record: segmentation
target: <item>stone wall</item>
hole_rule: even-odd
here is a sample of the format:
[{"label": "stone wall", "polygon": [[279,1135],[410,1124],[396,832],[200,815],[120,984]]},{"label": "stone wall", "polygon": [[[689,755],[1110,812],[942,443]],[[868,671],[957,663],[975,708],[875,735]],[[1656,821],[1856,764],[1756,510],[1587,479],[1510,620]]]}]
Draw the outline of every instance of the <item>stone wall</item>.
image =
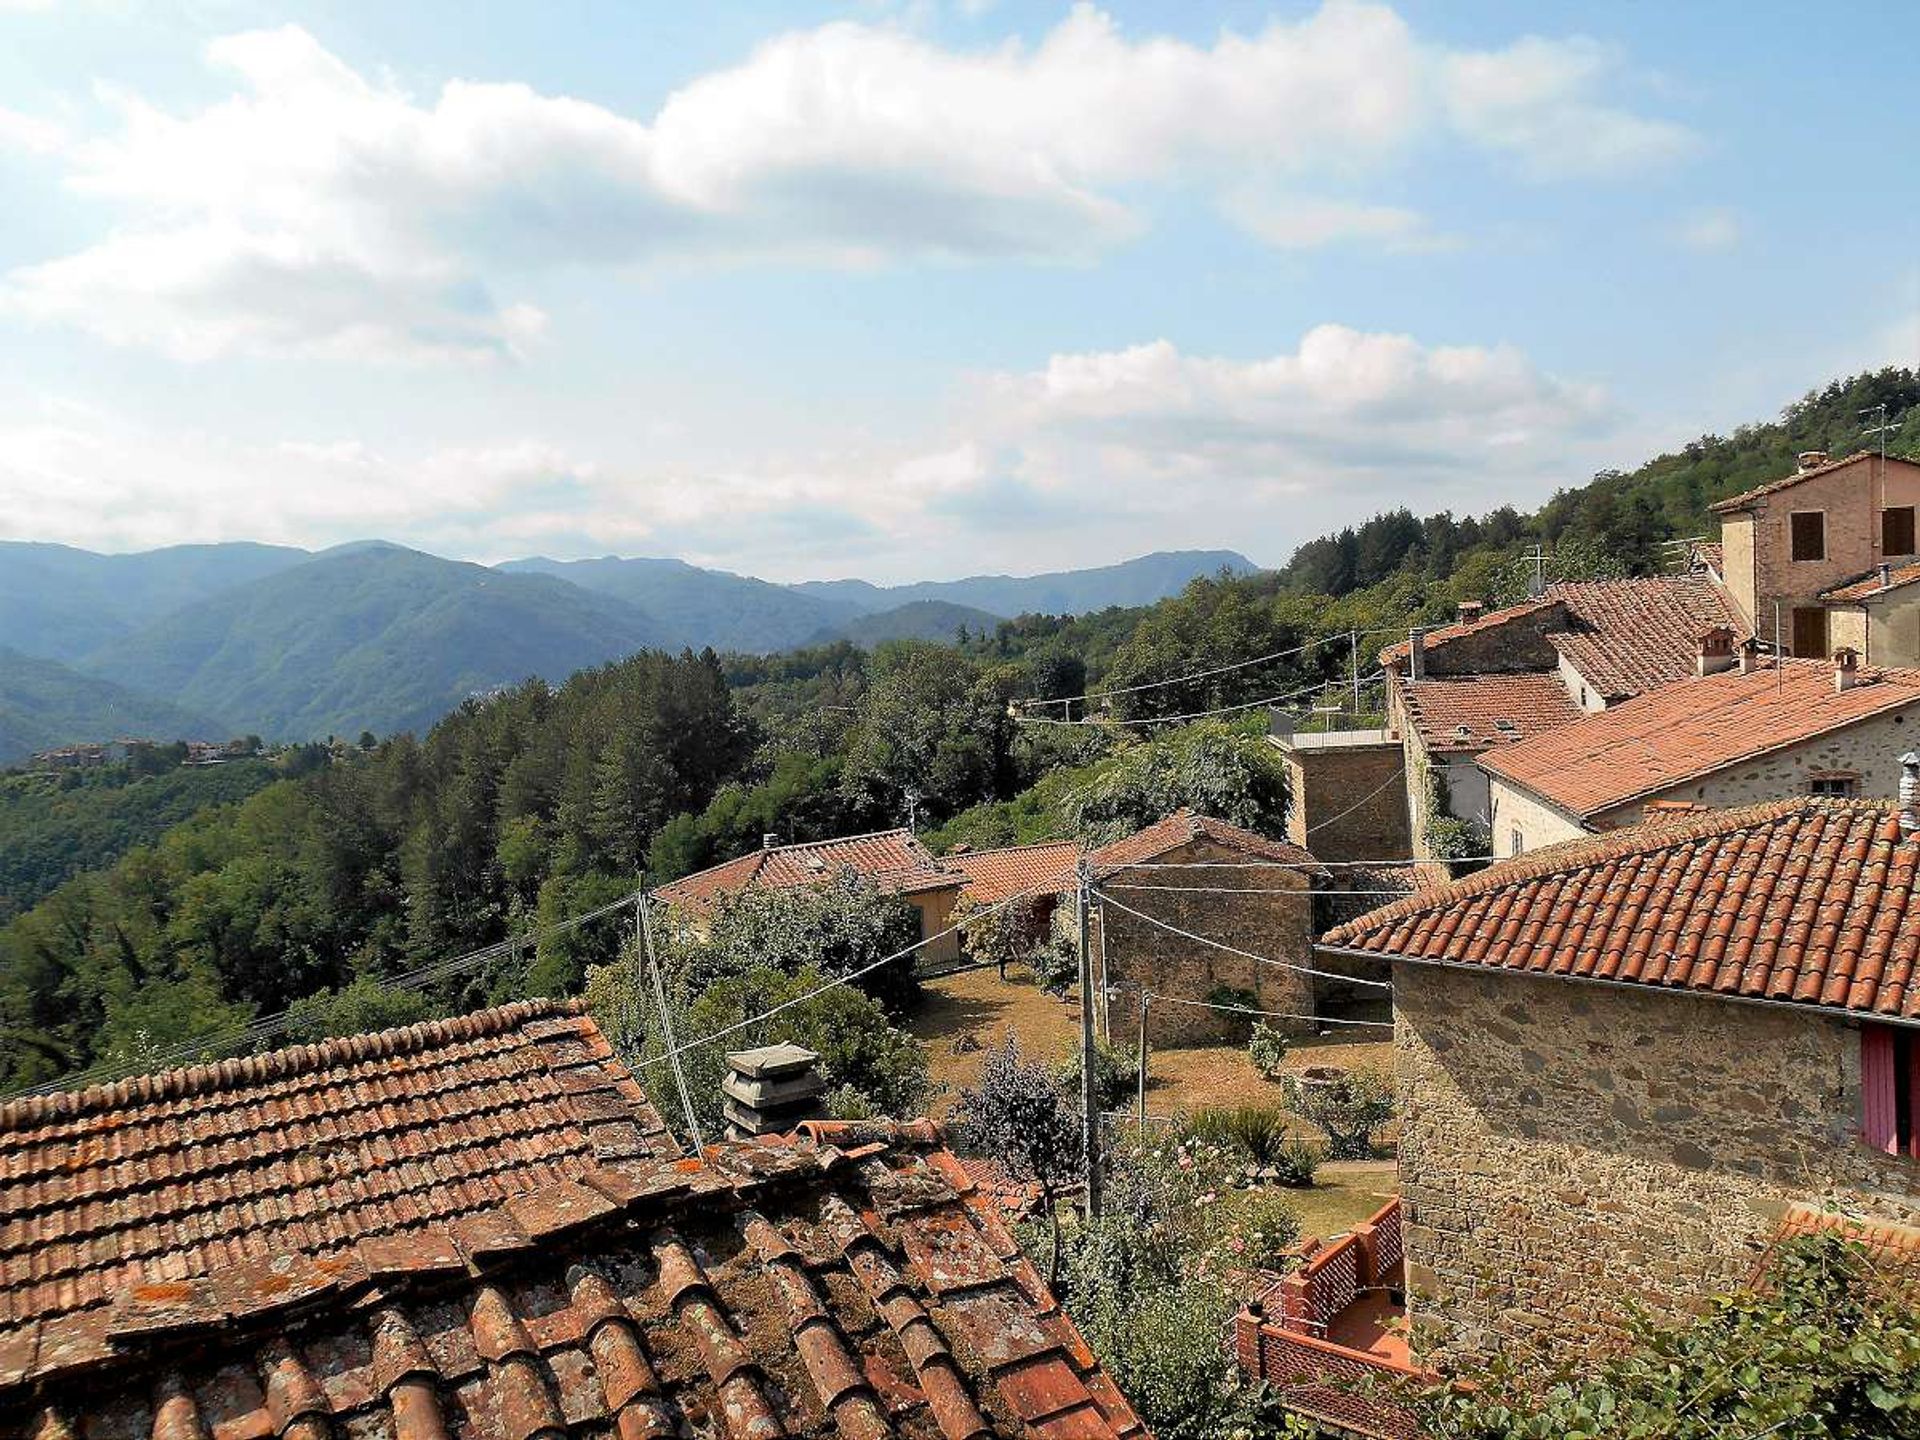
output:
[{"label": "stone wall", "polygon": [[1402,746],[1392,739],[1377,742],[1325,745],[1279,743],[1288,778],[1288,838],[1324,860],[1340,861],[1412,858],[1411,838]]},{"label": "stone wall", "polygon": [[1505,859],[1588,833],[1580,820],[1521,788],[1490,776],[1489,828],[1493,855]]},{"label": "stone wall", "polygon": [[1396,964],[1396,1072],[1403,1106],[1399,1164],[1417,1358],[1438,1368],[1477,1366],[1497,1351],[1547,1363],[1576,1361],[1618,1343],[1632,1303],[1672,1316],[1749,1279],[1787,1204],[1799,1201],[1908,1225],[1920,1220],[1920,1163],[1870,1151],[1857,1137],[1860,1097],[1858,1030],[1841,1020],[1803,1011],[1547,978],[1500,975]]},{"label": "stone wall", "polygon": [[[1428,677],[1550,670],[1558,665],[1558,652],[1547,638],[1548,633],[1566,629],[1570,621],[1564,602],[1556,602],[1526,615],[1426,646],[1423,669]],[[1400,672],[1406,674],[1405,662],[1401,662]]]},{"label": "stone wall", "polygon": [[1727,808],[1809,792],[1814,776],[1857,775],[1855,794],[1862,798],[1889,800],[1897,798],[1900,773],[1898,755],[1920,745],[1920,706],[1918,702],[1910,712],[1879,716],[1722,770],[1689,784],[1672,787],[1644,800],[1594,816],[1593,829],[1611,829],[1638,822],[1646,804],[1658,800],[1692,800],[1716,808]]},{"label": "stone wall", "polygon": [[[1311,966],[1311,875],[1297,869],[1127,869],[1103,882],[1115,900],[1192,933],[1294,966]],[[1137,1043],[1140,990],[1202,1002],[1217,985],[1253,992],[1258,1008],[1308,1016],[1315,1014],[1312,978],[1295,970],[1263,964],[1178,936],[1110,906],[1102,906],[1095,925],[1094,944],[1103,946],[1108,986],[1108,1029],[1113,1041],[1130,1046]],[[1249,1019],[1171,1002],[1151,1006],[1148,1031],[1150,1044],[1176,1046],[1209,1043],[1246,1034]],[[1156,863],[1243,862],[1250,858],[1241,852],[1198,839],[1162,857]],[[1282,1030],[1311,1031],[1312,1022],[1268,1021]],[[1290,893],[1221,894],[1222,890],[1285,891]],[[1062,907],[1071,926],[1071,905]]]},{"label": "stone wall", "polygon": [[[1882,506],[1920,506],[1920,466],[1889,458],[1882,480],[1878,456],[1863,454],[1857,463],[1808,480],[1758,501],[1752,510],[1750,580],[1736,577],[1734,549],[1726,549],[1729,584],[1740,599],[1750,592],[1754,625],[1763,635],[1772,635],[1772,603],[1779,599],[1784,613],[1783,629],[1791,642],[1791,606],[1813,604],[1821,591],[1866,573],[1884,558],[1880,550]],[[1825,560],[1796,562],[1791,559],[1790,517],[1794,512],[1819,511],[1825,515]],[[1730,523],[1723,527],[1723,543],[1737,527]]]}]

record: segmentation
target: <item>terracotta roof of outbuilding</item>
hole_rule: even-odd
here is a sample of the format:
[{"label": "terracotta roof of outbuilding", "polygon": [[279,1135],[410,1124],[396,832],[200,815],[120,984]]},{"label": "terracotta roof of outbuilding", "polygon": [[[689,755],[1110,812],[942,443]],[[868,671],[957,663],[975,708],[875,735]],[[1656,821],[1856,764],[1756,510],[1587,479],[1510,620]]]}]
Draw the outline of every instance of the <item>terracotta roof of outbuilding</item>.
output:
[{"label": "terracotta roof of outbuilding", "polygon": [[698,907],[723,896],[757,888],[777,889],[820,884],[843,874],[853,874],[883,889],[901,893],[958,886],[961,877],[943,865],[905,828],[848,837],[765,848],[663,885],[654,893],[669,904]]},{"label": "terracotta roof of outbuilding", "polygon": [[[977,1193],[930,1121],[817,1127],[811,1140],[716,1145],[700,1159],[610,1155],[574,1178],[523,1185],[502,1197],[462,1196],[452,1222],[426,1212],[397,1234],[368,1233],[321,1259],[292,1243],[270,1258],[128,1284],[85,1337],[51,1325],[12,1330],[0,1348],[0,1433],[55,1440],[77,1436],[139,1440],[313,1440],[332,1435],[400,1440],[661,1440],[693,1433],[740,1440],[829,1435],[839,1440],[980,1440],[987,1436],[1115,1440],[1144,1434],[1139,1421],[1011,1238],[993,1203]],[[531,1182],[540,1162],[521,1156],[518,1172]]]},{"label": "terracotta roof of outbuilding", "polygon": [[1475,752],[1497,745],[1507,745],[1575,723],[1586,713],[1568,694],[1564,683],[1555,671],[1463,675],[1399,682],[1407,718],[1429,752]]},{"label": "terracotta roof of outbuilding", "polygon": [[978,904],[993,904],[1022,892],[1057,895],[1073,889],[1081,848],[1076,841],[1064,840],[986,850],[956,852],[940,858],[940,865],[959,872],[965,879],[964,894]]},{"label": "terracotta roof of outbuilding", "polygon": [[529,1001],[473,1015],[7,1103],[0,1117],[0,1349],[27,1327],[94,1340],[115,1297],[144,1284],[197,1282],[227,1274],[253,1274],[288,1253],[330,1261],[366,1237],[395,1234],[425,1223],[450,1224],[529,1189],[578,1181],[604,1158],[677,1154],[660,1119],[589,1017],[574,1005]]},{"label": "terracotta roof of outbuilding", "polygon": [[1183,808],[1138,832],[1093,850],[1088,857],[1096,875],[1153,860],[1200,839],[1260,859],[1279,861],[1310,873],[1327,873],[1309,851],[1285,841],[1273,839],[1244,828]]},{"label": "terracotta roof of outbuilding", "polygon": [[[1749,508],[1756,502],[1813,478],[1823,476],[1859,463],[1877,458],[1876,452],[1861,451],[1848,456],[1777,479],[1714,503],[1708,508],[1714,513],[1723,514]],[[1887,456],[1887,463],[1919,468],[1913,462],[1897,456]]]},{"label": "terracotta roof of outbuilding", "polygon": [[1890,566],[1884,583],[1877,569],[1863,576],[1822,592],[1820,599],[1842,603],[1853,603],[1874,598],[1883,593],[1920,581],[1920,561],[1913,561],[1902,565]]},{"label": "terracotta roof of outbuilding", "polygon": [[1667,686],[1531,740],[1480,758],[1480,765],[1498,779],[1516,784],[1581,819],[1753,758],[1901,708],[1920,704],[1920,669],[1861,669],[1858,684],[1837,692],[1830,660],[1765,661],[1745,675],[1734,669]]},{"label": "terracotta roof of outbuilding", "polygon": [[1696,817],[1676,818],[1553,846],[1399,902],[1327,932],[1321,943],[1329,949],[1387,959],[1456,965],[1510,973],[1611,981],[1657,989],[1800,1004],[1877,1017],[1920,1019],[1920,988],[1915,971],[1920,949],[1920,843],[1903,839],[1895,810],[1883,804],[1802,797]]}]

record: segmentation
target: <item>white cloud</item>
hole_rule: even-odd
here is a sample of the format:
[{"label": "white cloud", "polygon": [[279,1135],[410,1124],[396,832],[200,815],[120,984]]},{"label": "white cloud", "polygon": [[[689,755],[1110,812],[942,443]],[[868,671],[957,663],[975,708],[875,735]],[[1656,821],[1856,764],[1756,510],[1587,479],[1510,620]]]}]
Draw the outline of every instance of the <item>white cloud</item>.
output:
[{"label": "white cloud", "polygon": [[[0,308],[191,358],[233,351],[407,358],[488,357],[517,352],[540,318],[512,291],[543,266],[647,262],[665,257],[865,264],[922,259],[1081,260],[1139,230],[1146,187],[1184,185],[1224,195],[1248,184],[1273,197],[1307,176],[1375,176],[1422,144],[1465,142],[1515,154],[1537,175],[1628,169],[1684,150],[1686,131],[1599,102],[1622,62],[1591,42],[1530,39],[1499,53],[1454,52],[1420,40],[1390,7],[1332,0],[1307,18],[1200,45],[1161,36],[1129,37],[1108,15],[1081,5],[1035,44],[946,49],[900,26],[838,23],[769,40],[738,65],[694,78],[645,120],[515,83],[449,82],[429,101],[356,71],[295,26],[229,36],[208,47],[208,65],[235,82],[230,96],[179,114],[125,93],[102,90],[119,123],[110,135],[61,145],[71,188],[113,208],[120,223],[93,247],[14,271],[0,289]],[[1270,200],[1246,221],[1279,244],[1418,243],[1418,219],[1388,204]]]},{"label": "white cloud", "polygon": [[34,155],[49,155],[59,150],[65,142],[64,130],[57,123],[0,105],[0,156],[10,151]]},{"label": "white cloud", "polygon": [[0,526],[15,535],[118,548],[231,537],[320,545],[376,535],[459,556],[493,560],[521,554],[665,553],[784,579],[855,570],[882,579],[977,571],[983,564],[1036,570],[1138,552],[1144,532],[1158,545],[1210,546],[1227,539],[1263,559],[1281,560],[1299,540],[1387,505],[1481,510],[1500,499],[1525,499],[1590,474],[1614,417],[1597,387],[1552,377],[1509,346],[1430,346],[1404,336],[1322,325],[1282,353],[1250,359],[1189,355],[1164,339],[1116,351],[1055,355],[1036,370],[978,375],[959,397],[949,423],[915,441],[685,467],[662,462],[644,446],[590,456],[534,438],[504,438],[455,450],[397,456],[347,440],[248,445],[206,436],[154,434],[98,414],[64,409],[0,432]]},{"label": "white cloud", "polygon": [[1416,211],[1400,207],[1243,190],[1226,197],[1222,208],[1243,228],[1275,248],[1285,250],[1311,250],[1338,244],[1362,243],[1395,252],[1432,251],[1454,243],[1433,231],[1425,217]]},{"label": "white cloud", "polygon": [[1682,218],[1673,230],[1673,239],[1685,249],[1704,254],[1726,253],[1737,247],[1743,238],[1743,228],[1739,218],[1734,212],[1724,209],[1703,209]]}]

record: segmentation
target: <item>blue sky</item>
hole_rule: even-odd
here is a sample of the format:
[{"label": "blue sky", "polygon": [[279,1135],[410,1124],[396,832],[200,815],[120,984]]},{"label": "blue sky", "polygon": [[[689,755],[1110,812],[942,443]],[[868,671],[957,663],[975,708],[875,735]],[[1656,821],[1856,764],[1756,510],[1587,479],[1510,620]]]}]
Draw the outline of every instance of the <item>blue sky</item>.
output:
[{"label": "blue sky", "polygon": [[319,545],[375,534],[459,557],[662,553],[782,579],[854,574],[885,580],[1100,564],[1159,547],[1229,545],[1276,564],[1302,539],[1392,504],[1474,511],[1540,497],[1698,434],[1759,418],[1836,374],[1920,359],[1920,213],[1908,151],[1920,104],[1906,71],[1920,23],[1908,5],[1205,4],[504,5],[0,0],[0,535],[115,549],[240,537]]}]

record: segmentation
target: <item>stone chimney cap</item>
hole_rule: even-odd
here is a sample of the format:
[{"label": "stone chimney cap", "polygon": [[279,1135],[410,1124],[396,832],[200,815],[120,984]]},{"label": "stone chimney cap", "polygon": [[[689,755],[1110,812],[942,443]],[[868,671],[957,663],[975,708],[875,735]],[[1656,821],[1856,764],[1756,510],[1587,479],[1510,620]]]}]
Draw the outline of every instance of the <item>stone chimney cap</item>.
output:
[{"label": "stone chimney cap", "polygon": [[816,1053],[789,1042],[737,1052],[729,1052],[726,1057],[729,1067],[743,1075],[757,1079],[775,1079],[803,1072],[817,1065],[820,1057]]},{"label": "stone chimney cap", "polygon": [[1829,460],[1829,452],[1822,450],[1810,450],[1799,453],[1797,457],[1797,471],[1804,472],[1819,468],[1827,464]]}]

